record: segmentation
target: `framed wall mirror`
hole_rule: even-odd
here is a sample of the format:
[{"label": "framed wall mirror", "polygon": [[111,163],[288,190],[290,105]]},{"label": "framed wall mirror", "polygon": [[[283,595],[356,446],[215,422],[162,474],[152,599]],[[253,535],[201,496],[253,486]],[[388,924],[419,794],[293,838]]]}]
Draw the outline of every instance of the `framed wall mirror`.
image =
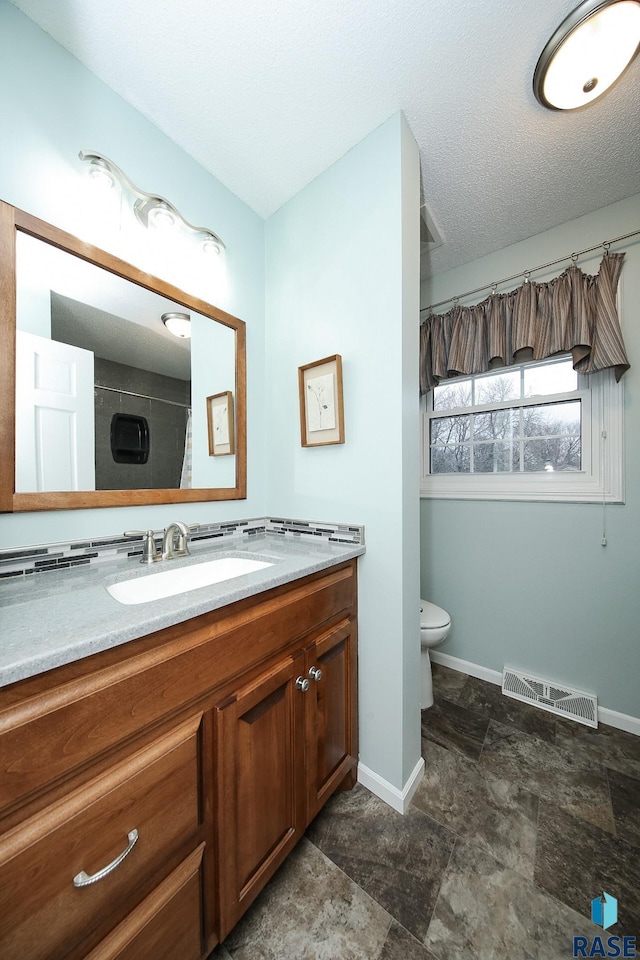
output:
[{"label": "framed wall mirror", "polygon": [[[0,201],[0,512],[11,512],[241,499],[246,497],[246,330],[243,321],[55,227]],[[207,397],[226,391],[233,397],[233,456],[209,457]],[[170,333],[169,316],[181,317],[192,335],[186,339]]]}]

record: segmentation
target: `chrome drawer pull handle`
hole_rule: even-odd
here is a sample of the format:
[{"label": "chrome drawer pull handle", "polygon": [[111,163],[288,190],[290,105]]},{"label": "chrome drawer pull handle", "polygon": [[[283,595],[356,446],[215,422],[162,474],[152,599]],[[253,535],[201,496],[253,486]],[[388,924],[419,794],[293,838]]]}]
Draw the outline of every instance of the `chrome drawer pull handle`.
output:
[{"label": "chrome drawer pull handle", "polygon": [[306,692],[309,688],[310,684],[308,679],[307,679],[300,676],[296,679],[295,684],[296,688],[302,691],[302,692]]},{"label": "chrome drawer pull handle", "polygon": [[128,846],[123,852],[110,863],[101,870],[90,876],[83,870],[73,878],[74,887],[79,888],[87,886],[97,882],[103,879],[118,867],[131,851],[136,843],[139,835],[137,829],[133,829],[128,835]]},{"label": "chrome drawer pull handle", "polygon": [[309,670],[309,677],[317,682],[321,680],[323,673],[322,669],[315,666],[311,666]]}]

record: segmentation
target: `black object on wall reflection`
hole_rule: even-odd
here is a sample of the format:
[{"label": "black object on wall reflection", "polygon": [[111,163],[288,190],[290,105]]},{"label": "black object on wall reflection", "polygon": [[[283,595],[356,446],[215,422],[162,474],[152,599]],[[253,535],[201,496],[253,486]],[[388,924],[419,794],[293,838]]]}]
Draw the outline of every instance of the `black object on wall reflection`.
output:
[{"label": "black object on wall reflection", "polygon": [[[191,399],[191,383],[95,357],[95,453],[97,490],[135,489],[179,489],[181,472],[184,455],[187,418]],[[149,441],[147,460],[122,459],[117,462],[112,453],[112,425],[115,415],[129,416],[133,437],[123,447],[134,445],[138,439],[136,421],[146,421]]]},{"label": "black object on wall reflection", "polygon": [[150,437],[148,421],[145,417],[132,415],[124,413],[116,413],[112,416],[110,433],[111,451],[115,463],[143,464],[148,461],[150,445]]}]

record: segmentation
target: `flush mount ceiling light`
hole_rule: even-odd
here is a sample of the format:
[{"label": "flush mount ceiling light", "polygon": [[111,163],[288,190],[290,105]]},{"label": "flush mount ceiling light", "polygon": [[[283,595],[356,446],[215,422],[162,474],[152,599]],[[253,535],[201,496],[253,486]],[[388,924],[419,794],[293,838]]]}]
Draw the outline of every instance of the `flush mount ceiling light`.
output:
[{"label": "flush mount ceiling light", "polygon": [[574,109],[595,100],[614,83],[634,57],[640,43],[640,0],[584,0],[562,23],[547,43],[539,59],[534,73],[533,86],[535,96],[542,105],[551,109],[562,110]]},{"label": "flush mount ceiling light", "polygon": [[128,178],[119,167],[105,156],[93,151],[80,151],[79,156],[80,160],[88,163],[88,171],[91,179],[104,185],[119,183],[123,193],[129,196],[136,218],[143,226],[151,229],[166,230],[179,229],[198,243],[202,252],[208,255],[212,253],[220,254],[225,248],[223,241],[211,230],[194,226],[185,220],[174,205],[161,196],[146,193],[138,189]]},{"label": "flush mount ceiling light", "polygon": [[161,318],[168,330],[175,336],[183,339],[187,339],[191,338],[191,319],[189,314],[177,312],[170,312],[162,315]]}]

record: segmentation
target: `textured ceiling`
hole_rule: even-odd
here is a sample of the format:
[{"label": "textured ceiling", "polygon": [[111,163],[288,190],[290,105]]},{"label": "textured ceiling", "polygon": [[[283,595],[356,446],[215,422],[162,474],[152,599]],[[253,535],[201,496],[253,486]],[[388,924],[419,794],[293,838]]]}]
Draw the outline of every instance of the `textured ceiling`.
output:
[{"label": "textured ceiling", "polygon": [[620,83],[586,109],[565,113],[546,111],[534,100],[530,80],[543,44],[578,0],[389,0],[237,0],[229,4],[211,0],[14,0],[11,1],[263,217],[268,216],[396,110],[403,109],[420,148],[424,198],[443,244],[423,259],[423,275],[441,272],[640,191],[640,56],[633,62]]}]

